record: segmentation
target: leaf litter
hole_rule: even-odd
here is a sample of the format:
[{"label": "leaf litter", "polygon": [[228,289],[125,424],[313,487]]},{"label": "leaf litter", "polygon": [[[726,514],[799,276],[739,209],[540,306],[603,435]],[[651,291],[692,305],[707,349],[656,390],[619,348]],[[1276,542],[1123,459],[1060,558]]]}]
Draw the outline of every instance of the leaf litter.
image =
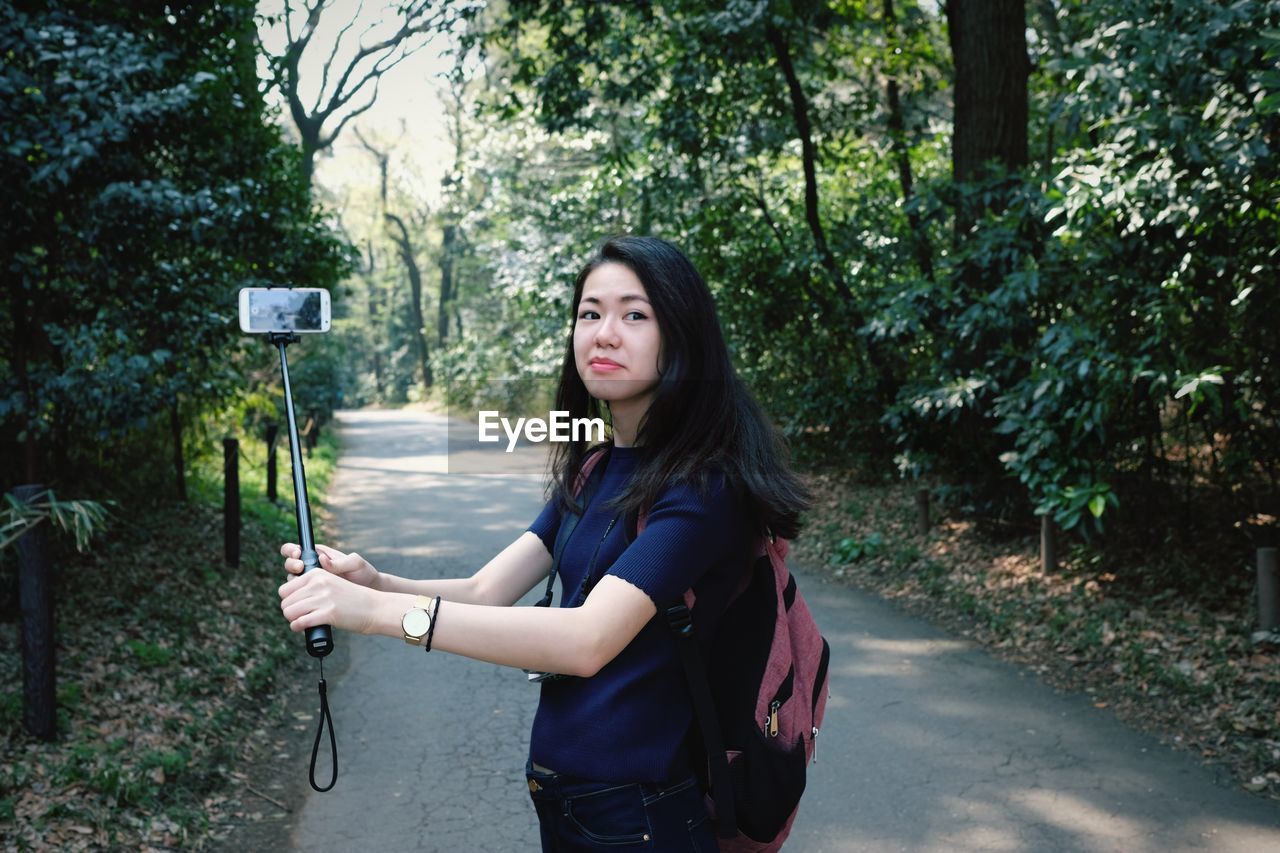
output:
[{"label": "leaf litter", "polygon": [[[1038,534],[995,537],[964,518],[943,517],[923,536],[916,530],[915,487],[908,484],[867,485],[846,474],[822,473],[809,478],[816,498],[804,535],[796,542],[796,556],[823,569],[834,581],[873,591],[903,608],[986,646],[999,656],[1029,668],[1057,689],[1087,692],[1095,705],[1174,746],[1228,769],[1243,789],[1280,800],[1280,639],[1252,633],[1256,605],[1244,567],[1253,557],[1236,543],[1242,570],[1229,581],[1218,575],[1198,587],[1177,586],[1133,549],[1102,559],[1081,549],[1066,552],[1056,573],[1046,576],[1039,567]],[[1215,543],[1202,554],[1183,553],[1180,560],[1217,559],[1233,544]],[[878,549],[850,548],[849,543],[881,542]]]}]

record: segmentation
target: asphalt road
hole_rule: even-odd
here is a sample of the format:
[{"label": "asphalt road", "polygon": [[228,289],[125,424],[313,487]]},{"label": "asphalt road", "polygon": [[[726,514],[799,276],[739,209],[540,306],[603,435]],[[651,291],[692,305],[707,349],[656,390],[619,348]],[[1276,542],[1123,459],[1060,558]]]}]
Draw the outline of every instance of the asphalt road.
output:
[{"label": "asphalt road", "polygon": [[[1059,694],[1027,674],[868,595],[831,584],[800,568],[796,575],[833,649],[831,696],[811,780],[787,851],[1183,851],[1280,852],[1280,806],[1235,788],[1228,778],[1127,728],[1082,696]],[[538,694],[521,673],[449,655],[428,654],[392,640],[339,635],[347,667],[329,683],[342,763],[338,786],[328,794],[309,793],[290,840],[298,851],[516,851],[537,849],[536,823],[522,776],[529,729]],[[329,497],[340,547],[361,552],[383,570],[413,578],[468,575],[523,531],[541,508],[540,458],[528,449],[510,458],[498,447],[460,451],[459,435],[450,443],[443,417],[411,411],[357,411],[338,414],[345,448]]]}]

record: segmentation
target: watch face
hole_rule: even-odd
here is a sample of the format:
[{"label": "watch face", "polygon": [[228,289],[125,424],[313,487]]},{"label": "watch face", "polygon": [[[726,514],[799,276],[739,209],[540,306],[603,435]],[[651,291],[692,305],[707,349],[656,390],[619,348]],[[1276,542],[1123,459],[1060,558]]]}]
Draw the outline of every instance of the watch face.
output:
[{"label": "watch face", "polygon": [[430,615],[422,609],[415,608],[408,611],[402,619],[402,627],[406,635],[419,638],[425,635],[430,626]]}]

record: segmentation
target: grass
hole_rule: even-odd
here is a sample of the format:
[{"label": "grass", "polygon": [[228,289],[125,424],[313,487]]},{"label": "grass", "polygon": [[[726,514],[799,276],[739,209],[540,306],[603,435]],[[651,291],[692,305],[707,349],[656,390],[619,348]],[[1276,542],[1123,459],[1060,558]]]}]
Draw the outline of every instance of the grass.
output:
[{"label": "grass", "polygon": [[[265,446],[249,439],[241,443],[242,555],[239,569],[222,565],[222,453],[190,460],[188,503],[159,504],[116,513],[117,523],[101,534],[83,556],[56,543],[59,567],[54,591],[58,621],[58,738],[46,744],[24,733],[16,620],[0,622],[0,701],[0,813],[6,850],[202,848],[234,779],[231,775],[244,748],[283,714],[283,685],[309,669],[310,660],[279,615],[275,591],[281,580],[279,543],[296,538],[287,452],[280,455],[281,505],[265,501]],[[314,516],[321,521],[322,497],[335,468],[338,448],[330,431],[305,463]],[[85,613],[93,613],[93,631],[82,628]]]}]

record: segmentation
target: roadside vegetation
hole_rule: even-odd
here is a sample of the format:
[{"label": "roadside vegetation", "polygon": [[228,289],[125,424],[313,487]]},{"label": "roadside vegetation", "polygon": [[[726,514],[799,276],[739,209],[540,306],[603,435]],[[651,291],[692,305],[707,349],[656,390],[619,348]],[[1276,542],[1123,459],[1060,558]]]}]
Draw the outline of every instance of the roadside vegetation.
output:
[{"label": "roadside vegetation", "polygon": [[[278,546],[296,538],[287,452],[282,442],[280,504],[265,501],[265,444],[245,439],[240,469],[243,519],[241,567],[223,565],[222,454],[197,457],[191,467],[192,498],[188,503],[158,502],[113,515],[83,555],[58,541],[56,567],[58,739],[44,743],[24,733],[17,620],[0,620],[0,832],[6,849],[200,849],[217,826],[230,820],[244,781],[235,775],[245,757],[281,723],[291,684],[314,681],[314,664],[279,616],[276,588],[282,581]],[[338,453],[334,433],[328,432],[305,461],[309,488],[317,514]],[[298,773],[305,773],[305,757],[298,756]]]}]

